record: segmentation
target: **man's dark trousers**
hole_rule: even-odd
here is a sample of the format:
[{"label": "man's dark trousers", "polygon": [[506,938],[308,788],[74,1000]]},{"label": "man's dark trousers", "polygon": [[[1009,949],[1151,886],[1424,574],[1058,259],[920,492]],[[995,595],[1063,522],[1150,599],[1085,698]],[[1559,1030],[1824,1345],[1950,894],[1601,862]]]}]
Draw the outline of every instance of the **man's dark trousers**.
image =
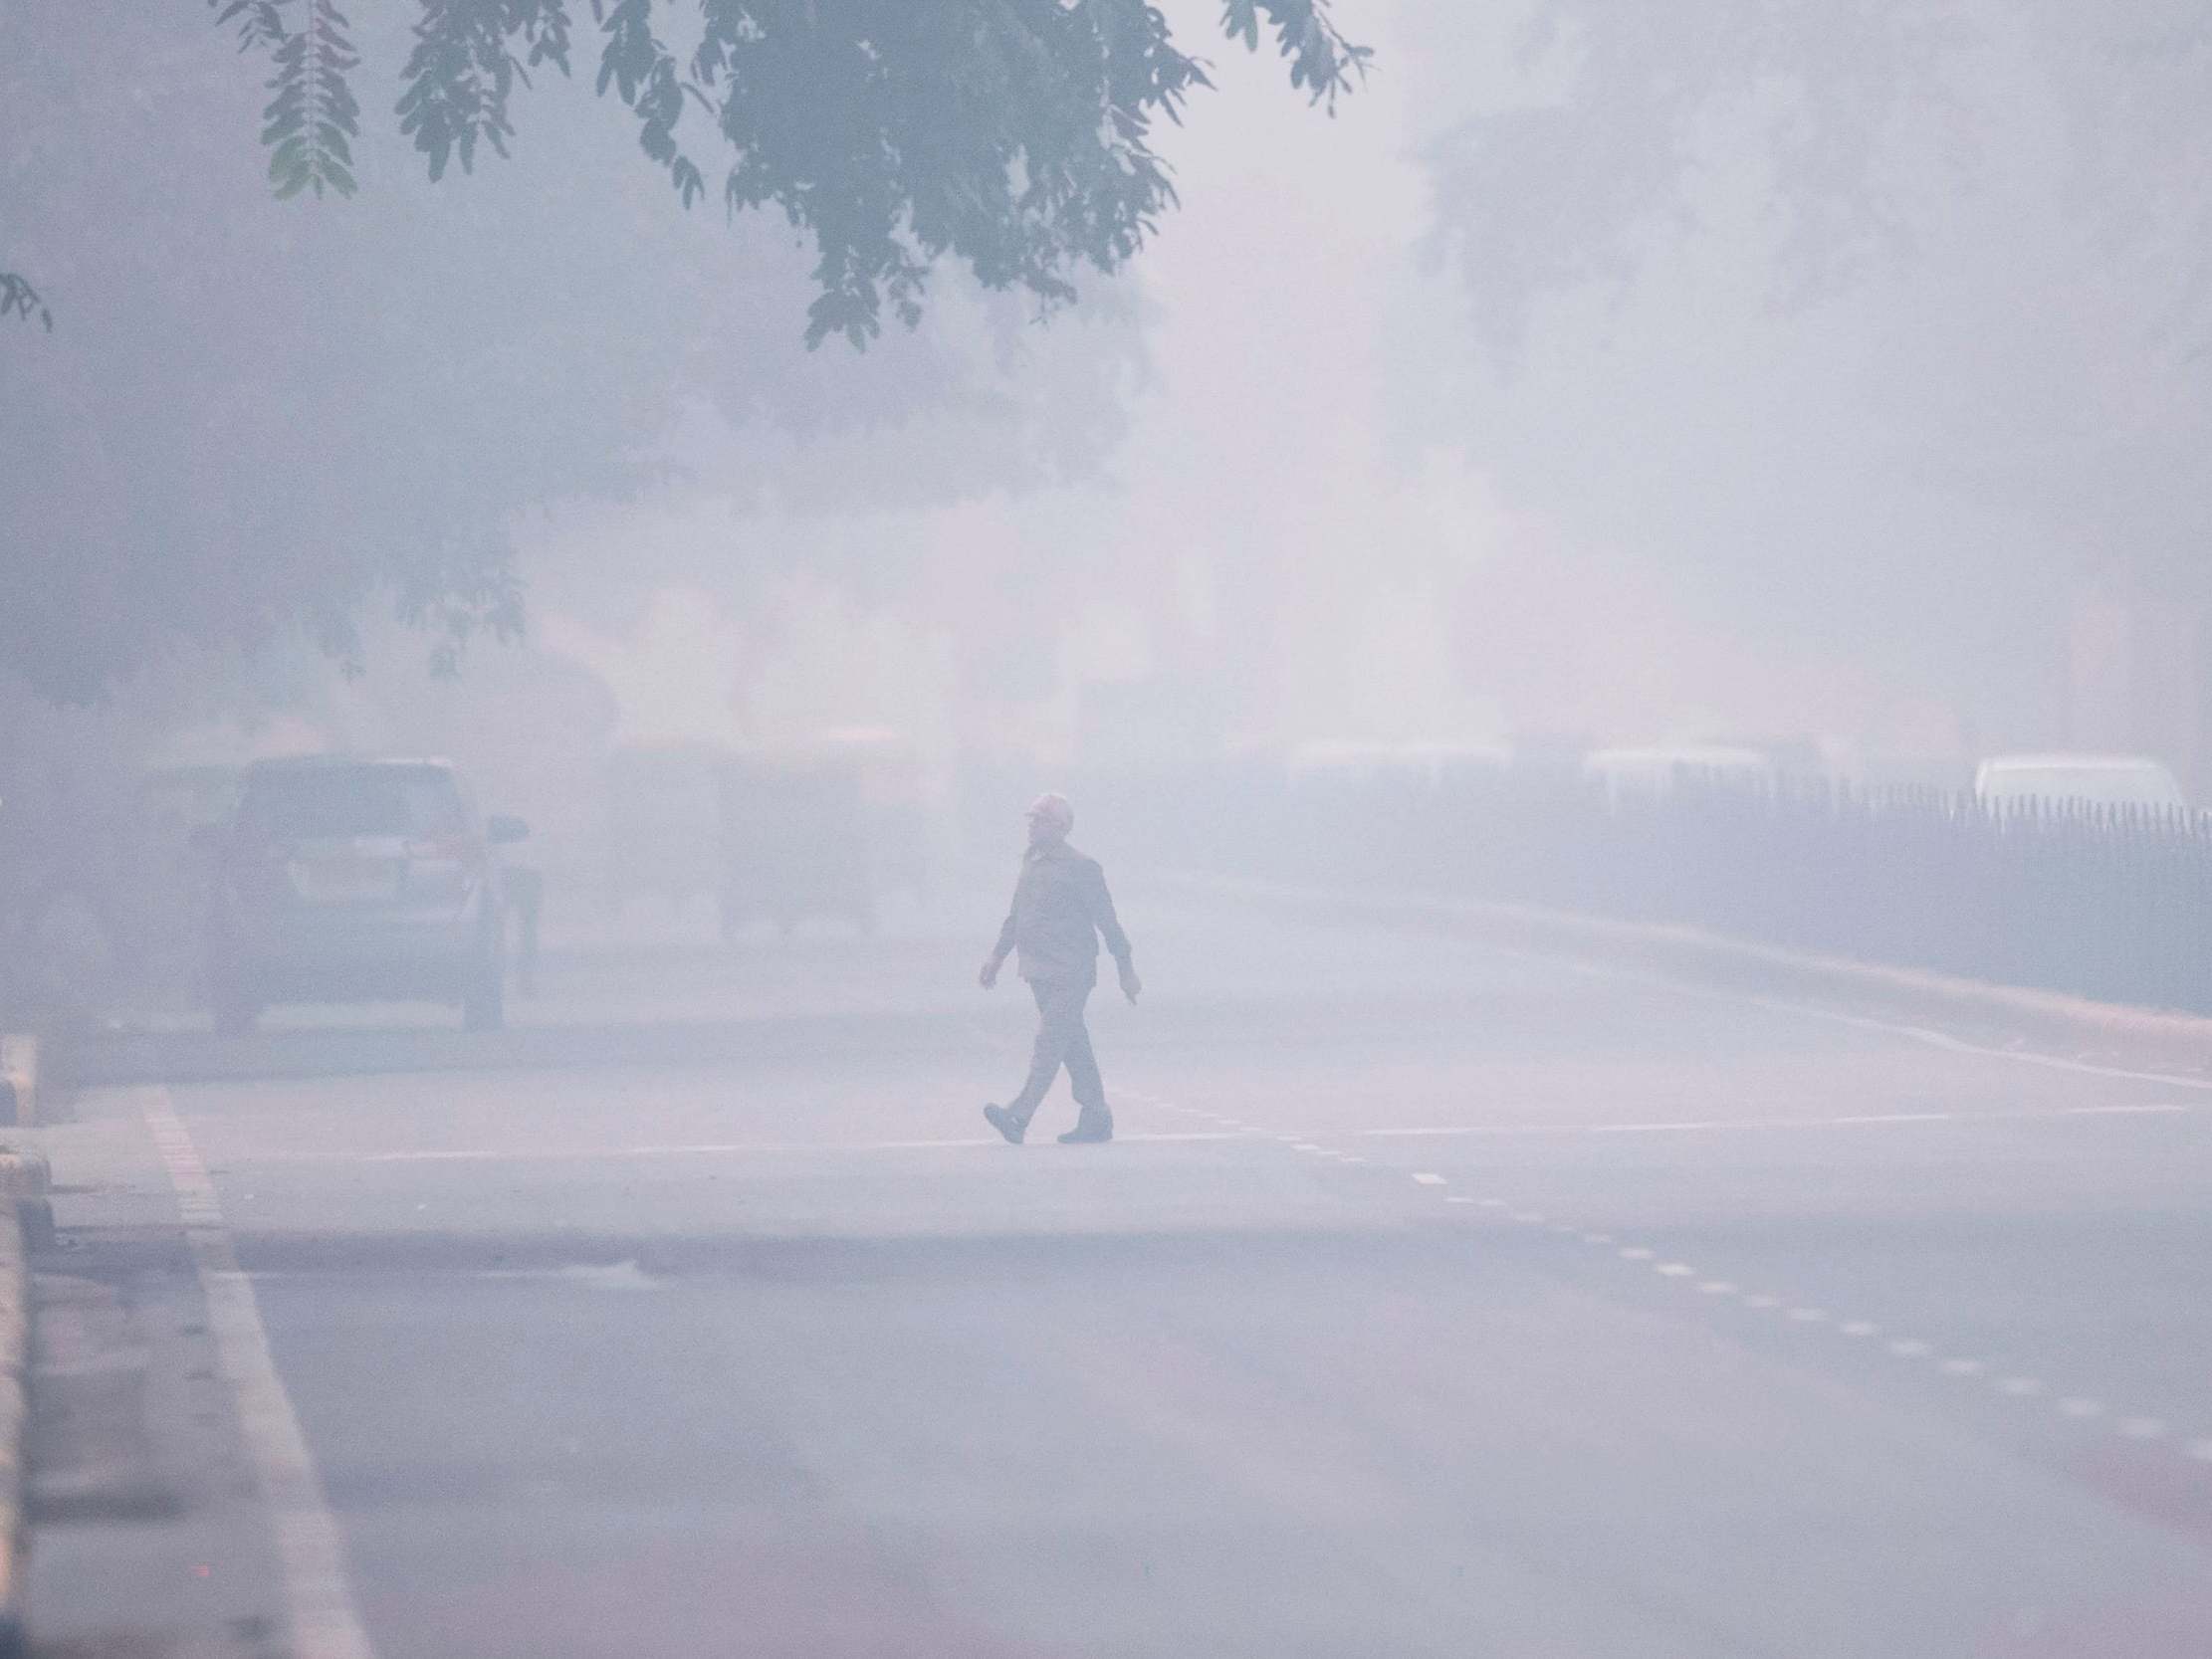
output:
[{"label": "man's dark trousers", "polygon": [[1028,1076],[1019,1094],[1006,1108],[1007,1116],[1025,1129],[1064,1064],[1068,1073],[1072,1092],[1081,1110],[1080,1121],[1085,1127],[1111,1126],[1111,1118],[1084,1018],[1087,1000],[1096,982],[1092,975],[1031,979],[1029,983],[1040,1015]]}]

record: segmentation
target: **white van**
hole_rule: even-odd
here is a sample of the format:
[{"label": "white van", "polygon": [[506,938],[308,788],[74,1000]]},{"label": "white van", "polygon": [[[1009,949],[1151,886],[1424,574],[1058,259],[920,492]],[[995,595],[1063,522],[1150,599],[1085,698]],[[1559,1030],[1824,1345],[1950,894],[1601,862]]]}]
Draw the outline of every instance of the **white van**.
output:
[{"label": "white van", "polygon": [[2002,812],[2036,802],[2080,805],[2184,808],[2189,802],[2169,767],[2153,757],[2138,755],[2084,753],[1998,755],[1984,760],[1977,768],[1974,785],[1977,802],[1986,809]]}]

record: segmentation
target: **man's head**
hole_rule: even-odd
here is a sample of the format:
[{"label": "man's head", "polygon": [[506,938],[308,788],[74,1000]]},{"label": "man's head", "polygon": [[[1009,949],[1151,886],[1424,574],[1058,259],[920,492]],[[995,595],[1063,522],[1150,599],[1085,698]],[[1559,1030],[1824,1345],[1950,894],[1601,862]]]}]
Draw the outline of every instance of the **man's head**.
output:
[{"label": "man's head", "polygon": [[1049,848],[1064,843],[1072,830],[1074,819],[1073,808],[1066,798],[1056,793],[1046,793],[1038,797],[1027,810],[1028,844],[1033,849]]}]

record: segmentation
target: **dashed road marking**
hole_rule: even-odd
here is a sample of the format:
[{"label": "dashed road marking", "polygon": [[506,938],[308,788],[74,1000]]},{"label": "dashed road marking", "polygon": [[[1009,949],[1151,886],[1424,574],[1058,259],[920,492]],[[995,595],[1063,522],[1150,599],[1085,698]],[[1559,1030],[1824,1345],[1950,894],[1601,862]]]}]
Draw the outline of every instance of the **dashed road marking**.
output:
[{"label": "dashed road marking", "polygon": [[2044,1392],[2044,1385],[2039,1379],[2023,1376],[2008,1376],[1999,1380],[1997,1384],[1998,1391],[2012,1397],[2029,1397]]},{"label": "dashed road marking", "polygon": [[1622,1259],[1633,1261],[1647,1261],[1653,1259],[1657,1252],[1647,1247],[1637,1246],[1629,1246],[1620,1248],[1618,1253]]},{"label": "dashed road marking", "polygon": [[1923,1357],[1932,1351],[1931,1345],[1923,1341],[1912,1339],[1898,1339],[1886,1344],[1888,1352],[1900,1357],[1913,1358]]},{"label": "dashed road marking", "polygon": [[2115,1426],[2118,1433],[2127,1438],[2139,1440],[2150,1440],[2162,1437],[2168,1432],[2168,1425],[2159,1418],[2144,1416],[2132,1416],[2120,1420]]},{"label": "dashed road marking", "polygon": [[1976,1374],[1984,1369],[1983,1362],[1977,1359],[1960,1357],[1942,1359],[1938,1368],[1945,1374],[1962,1376]]},{"label": "dashed road marking", "polygon": [[1695,1287],[1700,1293],[1711,1296],[1723,1296],[1735,1294],[1739,1287],[1734,1282],[1723,1280],[1704,1280]]},{"label": "dashed road marking", "polygon": [[1856,1339],[1862,1339],[1879,1335],[1880,1326],[1872,1322],[1861,1320],[1853,1320],[1842,1324],[1837,1328],[1841,1334]]},{"label": "dashed road marking", "polygon": [[1743,1299],[1745,1307],[1762,1311],[1775,1309],[1780,1306],[1781,1298],[1764,1293],[1747,1296]]},{"label": "dashed road marking", "polygon": [[1694,1276],[1695,1270],[1687,1264],[1676,1262],[1667,1262],[1656,1265],[1654,1271],[1662,1276],[1673,1278],[1685,1278]]},{"label": "dashed road marking", "polygon": [[1410,1177],[1415,1183],[1427,1186],[1441,1186],[1447,1183],[1442,1175],[1432,1172],[1416,1172]]},{"label": "dashed road marking", "polygon": [[2058,1409],[2066,1416],[2078,1419],[2093,1418],[2102,1414],[2104,1408],[2101,1402],[2091,1398],[2080,1396],[2069,1396],[2058,1401]]},{"label": "dashed road marking", "polygon": [[1791,1321],[1804,1324],[1812,1324],[1825,1323],[1830,1317],[1825,1310],[1808,1307],[1797,1307],[1789,1310],[1787,1316]]}]

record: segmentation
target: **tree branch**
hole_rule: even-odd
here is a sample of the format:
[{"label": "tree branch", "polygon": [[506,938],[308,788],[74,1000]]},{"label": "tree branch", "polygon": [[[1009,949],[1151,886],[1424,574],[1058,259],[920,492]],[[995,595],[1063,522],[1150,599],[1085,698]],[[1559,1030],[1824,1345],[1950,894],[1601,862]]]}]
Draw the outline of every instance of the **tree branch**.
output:
[{"label": "tree branch", "polygon": [[0,320],[13,315],[28,320],[36,319],[51,333],[53,325],[51,311],[35,288],[24,278],[14,273],[0,272]]}]

